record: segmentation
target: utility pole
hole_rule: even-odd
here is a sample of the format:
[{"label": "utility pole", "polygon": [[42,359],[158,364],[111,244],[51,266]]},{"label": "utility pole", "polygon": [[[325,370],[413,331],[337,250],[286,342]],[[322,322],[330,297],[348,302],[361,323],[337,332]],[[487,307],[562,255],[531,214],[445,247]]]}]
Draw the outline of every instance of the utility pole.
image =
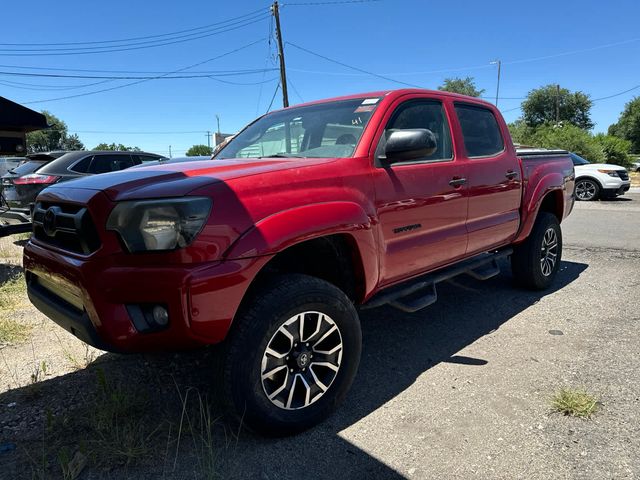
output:
[{"label": "utility pole", "polygon": [[556,86],[556,125],[559,124],[559,119],[560,117],[559,112],[560,92],[560,86],[558,83]]},{"label": "utility pole", "polygon": [[493,64],[497,64],[497,80],[496,95],[495,104],[496,108],[498,106],[499,94],[500,81],[501,71],[501,60],[496,60],[492,62],[489,63]]},{"label": "utility pole", "polygon": [[169,158],[172,158],[171,144],[170,146],[169,144]]},{"label": "utility pole", "polygon": [[211,132],[209,131],[206,132],[207,141],[207,145],[210,149]]},{"label": "utility pole", "polygon": [[271,11],[274,17],[275,21],[276,34],[278,46],[278,55],[279,59],[281,83],[283,98],[283,105],[285,108],[289,106],[287,82],[286,77],[286,72],[281,29],[279,13],[279,5],[277,0],[275,0],[271,8]]}]

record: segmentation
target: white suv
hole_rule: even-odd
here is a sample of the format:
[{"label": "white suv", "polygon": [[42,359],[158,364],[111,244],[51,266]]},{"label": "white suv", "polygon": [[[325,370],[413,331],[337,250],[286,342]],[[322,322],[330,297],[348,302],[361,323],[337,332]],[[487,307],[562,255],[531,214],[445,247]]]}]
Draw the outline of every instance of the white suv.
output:
[{"label": "white suv", "polygon": [[577,200],[584,201],[588,201],[595,200],[599,198],[612,198],[625,193],[630,187],[630,183],[628,171],[623,167],[617,165],[607,164],[591,163],[574,153],[570,153],[574,166],[576,179],[575,184],[575,196]]}]

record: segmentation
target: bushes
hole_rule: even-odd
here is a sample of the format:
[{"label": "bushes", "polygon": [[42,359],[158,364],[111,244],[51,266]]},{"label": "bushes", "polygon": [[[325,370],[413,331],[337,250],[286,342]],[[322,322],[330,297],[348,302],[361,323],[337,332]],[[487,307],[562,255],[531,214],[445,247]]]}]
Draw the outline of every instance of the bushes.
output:
[{"label": "bushes", "polygon": [[599,134],[594,136],[589,132],[571,124],[557,125],[545,124],[536,128],[528,127],[521,121],[517,121],[509,125],[514,142],[535,147],[553,149],[562,149],[574,152],[593,163],[609,163],[629,167],[630,163],[629,151],[631,146],[630,142],[611,135]]},{"label": "bushes", "polygon": [[631,148],[631,142],[615,136],[600,133],[594,137],[595,141],[599,144],[604,154],[606,163],[618,165],[628,168],[631,167],[631,157],[628,155]]}]

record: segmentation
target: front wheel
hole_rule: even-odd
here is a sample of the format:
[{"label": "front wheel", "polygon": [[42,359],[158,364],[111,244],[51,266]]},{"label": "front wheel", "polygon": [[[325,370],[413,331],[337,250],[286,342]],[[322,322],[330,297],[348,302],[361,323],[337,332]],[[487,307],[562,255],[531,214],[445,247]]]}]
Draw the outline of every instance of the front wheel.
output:
[{"label": "front wheel", "polygon": [[512,272],[516,283],[529,289],[540,290],[548,288],[554,280],[560,265],[562,250],[562,234],[558,220],[555,215],[547,212],[540,212],[529,236],[524,242],[516,246],[511,257]]},{"label": "front wheel", "polygon": [[297,433],[322,421],[340,404],[350,387],[357,371],[361,352],[361,334],[358,316],[352,303],[341,290],[329,283],[313,277],[295,274],[274,278],[267,286],[257,290],[250,304],[240,312],[227,341],[224,372],[225,396],[245,425],[264,434],[277,436]]},{"label": "front wheel", "polygon": [[600,192],[600,188],[597,182],[593,180],[589,179],[579,179],[575,185],[575,196],[577,200],[582,201],[592,201],[597,199]]}]

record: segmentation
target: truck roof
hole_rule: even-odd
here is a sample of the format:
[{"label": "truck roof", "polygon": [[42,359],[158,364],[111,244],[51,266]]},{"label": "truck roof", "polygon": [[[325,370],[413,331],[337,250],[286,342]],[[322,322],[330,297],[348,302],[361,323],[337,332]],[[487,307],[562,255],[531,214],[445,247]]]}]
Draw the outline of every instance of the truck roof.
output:
[{"label": "truck roof", "polygon": [[[412,94],[427,93],[456,98],[461,100],[477,102],[485,104],[489,106],[494,107],[492,103],[488,102],[477,97],[473,97],[455,93],[437,90],[413,88],[406,88],[404,89],[398,89],[377,91],[354,94],[317,100],[294,105],[286,108],[288,108],[315,105],[330,102],[363,98],[386,97],[394,99],[403,95]],[[276,111],[284,110],[286,109],[281,109]]]}]

